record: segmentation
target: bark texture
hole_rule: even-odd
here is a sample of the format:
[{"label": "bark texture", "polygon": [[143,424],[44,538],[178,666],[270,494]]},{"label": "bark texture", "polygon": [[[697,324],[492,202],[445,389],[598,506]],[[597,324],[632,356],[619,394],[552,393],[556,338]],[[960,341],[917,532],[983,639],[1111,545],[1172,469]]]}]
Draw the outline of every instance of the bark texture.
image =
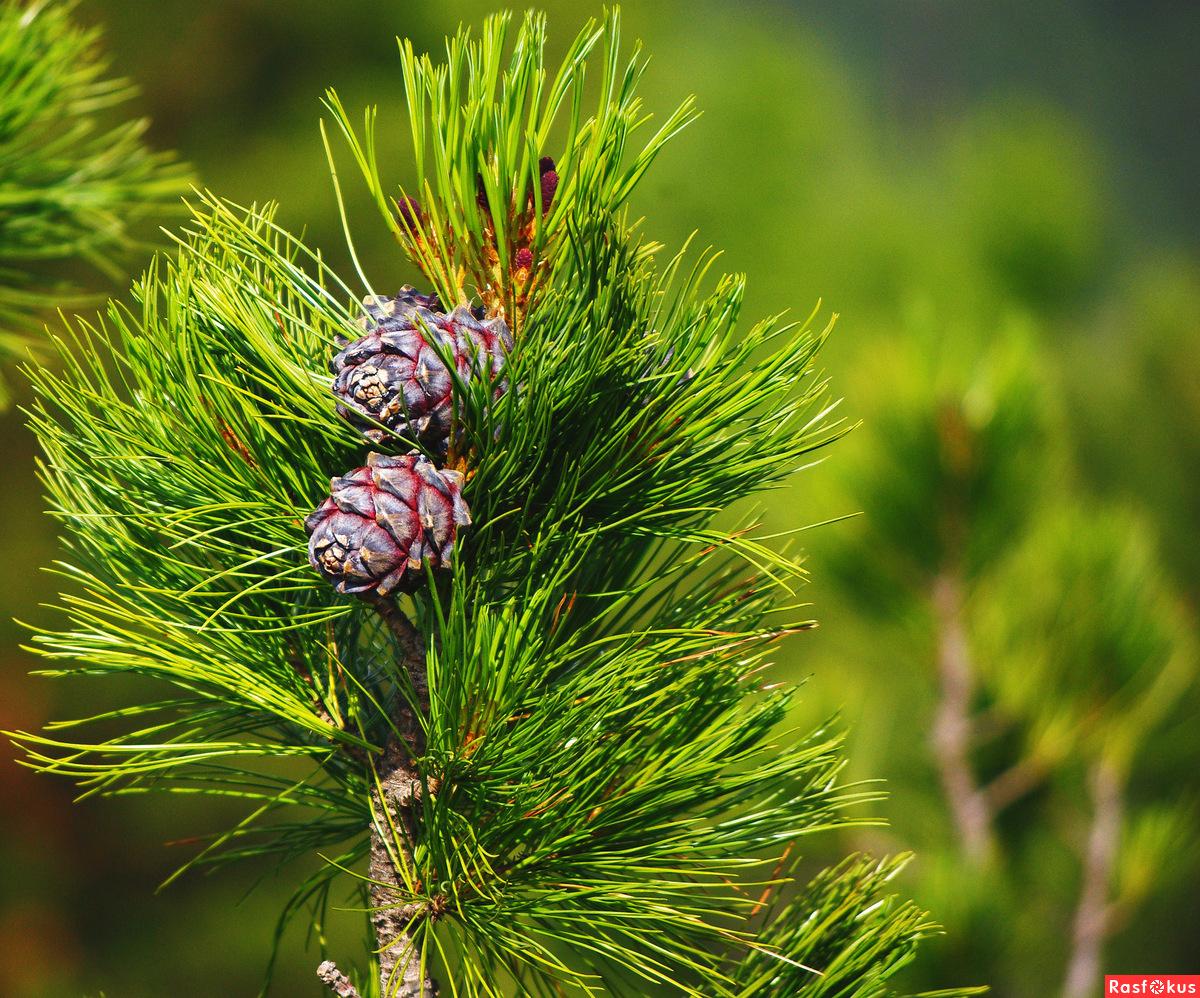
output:
[{"label": "bark texture", "polygon": [[400,736],[390,739],[378,768],[379,788],[373,793],[369,864],[371,916],[379,952],[381,994],[386,998],[433,998],[439,993],[435,980],[421,973],[421,954],[412,930],[415,923],[429,916],[420,906],[403,903],[404,872],[412,876],[411,845],[416,839],[423,784],[414,762],[425,750],[421,714],[428,711],[429,698],[424,648],[418,632],[395,604],[385,598],[375,597],[369,600],[395,636],[415,692],[416,708],[400,697],[393,719]]},{"label": "bark texture", "polygon": [[333,993],[341,998],[361,998],[360,994],[348,977],[337,968],[333,961],[325,961],[317,967],[317,978],[328,987]]}]

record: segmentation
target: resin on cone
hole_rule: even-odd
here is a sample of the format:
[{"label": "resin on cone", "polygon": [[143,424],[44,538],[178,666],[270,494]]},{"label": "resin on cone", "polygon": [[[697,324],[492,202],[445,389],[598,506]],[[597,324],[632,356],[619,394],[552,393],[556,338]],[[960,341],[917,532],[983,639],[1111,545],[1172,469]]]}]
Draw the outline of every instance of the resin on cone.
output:
[{"label": "resin on cone", "polygon": [[426,560],[435,568],[449,568],[458,529],[472,522],[461,492],[463,477],[460,472],[440,470],[423,455],[389,456],[371,453],[366,465],[331,481],[330,497],[304,521],[309,537],[309,559],[314,568],[331,581],[339,592],[350,594],[377,593],[384,596],[398,589],[405,589],[424,580],[423,564]]}]

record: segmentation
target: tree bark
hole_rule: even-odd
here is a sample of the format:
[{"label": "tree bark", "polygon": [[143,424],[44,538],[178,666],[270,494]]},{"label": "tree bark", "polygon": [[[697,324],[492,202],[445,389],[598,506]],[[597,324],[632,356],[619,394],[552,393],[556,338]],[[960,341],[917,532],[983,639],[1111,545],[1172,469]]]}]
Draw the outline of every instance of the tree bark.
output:
[{"label": "tree bark", "polygon": [[1124,808],[1123,792],[1119,774],[1113,764],[1101,758],[1088,774],[1093,813],[1084,859],[1082,883],[1073,929],[1073,944],[1063,990],[1063,998],[1087,998],[1096,992],[1100,984],[1102,948],[1110,927],[1109,885],[1117,859]]},{"label": "tree bark", "polygon": [[400,697],[393,720],[399,735],[390,737],[377,771],[380,785],[372,793],[372,820],[369,863],[371,918],[379,951],[381,995],[385,998],[435,998],[439,988],[432,978],[422,974],[421,954],[411,927],[428,914],[419,906],[402,902],[405,879],[402,871],[412,871],[411,846],[416,837],[423,784],[413,761],[425,751],[422,715],[428,713],[429,697],[424,647],[416,628],[391,600],[375,597],[370,601],[396,639],[415,693],[416,708]]},{"label": "tree bark", "polygon": [[402,902],[404,881],[400,868],[411,868],[410,847],[416,831],[415,810],[420,804],[422,783],[410,762],[408,753],[392,740],[379,771],[380,787],[374,792],[369,864],[371,917],[379,950],[381,994],[388,998],[433,998],[438,992],[434,980],[421,974],[421,955],[412,929],[413,923],[427,915],[420,906]]},{"label": "tree bark", "polygon": [[970,760],[972,728],[970,711],[974,682],[963,618],[962,582],[954,572],[944,571],[934,582],[932,598],[937,630],[937,662],[940,698],[933,725],[931,740],[943,787],[964,856],[975,865],[982,866],[993,855],[992,809],[986,793],[978,784]]},{"label": "tree bark", "polygon": [[360,994],[348,977],[338,969],[334,962],[326,960],[317,967],[317,977],[323,983],[339,998],[361,998]]}]

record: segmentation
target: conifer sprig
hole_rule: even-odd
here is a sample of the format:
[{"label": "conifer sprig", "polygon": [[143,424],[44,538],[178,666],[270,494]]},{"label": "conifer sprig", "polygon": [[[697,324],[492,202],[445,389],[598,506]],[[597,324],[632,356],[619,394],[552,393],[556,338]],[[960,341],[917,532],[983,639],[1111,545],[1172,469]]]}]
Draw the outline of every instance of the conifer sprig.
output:
[{"label": "conifer sprig", "polygon": [[166,215],[184,191],[185,171],[170,155],[151,151],[145,143],[146,120],[123,121],[112,112],[125,106],[136,92],[129,82],[109,76],[109,63],[99,50],[99,32],[73,24],[74,2],[8,2],[0,4],[0,351],[23,352],[24,334],[55,307],[81,304],[80,289],[65,280],[62,263],[79,259],[114,278],[126,273],[117,264],[134,246],[137,221]]},{"label": "conifer sprig", "polygon": [[[387,225],[444,301],[453,303],[471,291],[519,328],[556,261],[552,247],[569,233],[572,216],[611,215],[620,209],[664,145],[696,116],[692,98],[685,100],[635,152],[633,135],[650,121],[635,90],[645,66],[638,46],[626,61],[619,50],[619,14],[611,13],[602,24],[589,20],[570,46],[558,71],[551,77],[544,63],[546,28],[544,17],[527,16],[510,46],[511,18],[489,17],[476,40],[465,30],[447,42],[445,63],[417,54],[409,40],[400,43],[415,162],[415,186],[405,189],[396,178],[386,180],[376,152],[376,107],[365,111],[361,127],[356,126],[333,89],[325,101]],[[584,118],[585,85],[590,55],[600,50],[597,110]],[[556,179],[552,194],[544,180],[548,158]]]},{"label": "conifer sprig", "polygon": [[[839,785],[840,736],[834,725],[803,733],[787,724],[794,691],[767,678],[776,642],[812,625],[793,593],[803,569],[748,525],[733,529],[717,514],[792,475],[841,432],[816,361],[825,332],[773,320],[740,328],[741,278],[707,279],[713,257],[678,255],[662,267],[621,208],[638,176],[691,111],[673,115],[640,153],[629,151],[629,134],[645,119],[633,91],[640,63],[619,61],[616,15],[582,33],[552,82],[542,66],[543,20],[528,16],[502,61],[509,20],[490,19],[478,42],[459,34],[443,67],[404,51],[422,201],[392,204],[374,163],[371,112],[365,138],[355,139],[335,98],[329,100],[383,212],[444,303],[476,303],[515,322],[500,394],[492,379],[456,380],[449,455],[425,454],[460,471],[473,524],[456,538],[452,571],[428,569],[398,601],[343,597],[308,565],[302,519],[328,496],[329,477],[363,466],[366,447],[356,428],[338,417],[326,365],[340,339],[358,336],[356,298],[380,289],[352,286],[273,222],[272,212],[202,197],[172,259],[162,259],[135,288],[135,301],[61,337],[62,373],[35,367],[32,422],[45,446],[47,489],[69,537],[64,629],[35,635],[37,647],[72,673],[147,675],[176,690],[173,698],[78,721],[124,732],[90,744],[80,736],[17,734],[33,766],[73,776],[97,794],[164,790],[246,797],[247,819],[211,842],[195,863],[322,854],[327,865],[299,885],[284,918],[310,911],[316,925],[347,888],[369,912],[382,958],[354,983],[362,995],[428,995],[434,978],[451,995],[749,994],[772,965],[802,994],[831,994],[834,979],[876,995],[929,927],[923,914],[889,902],[869,914],[886,878],[859,861],[829,873],[760,930],[763,893],[794,893],[779,861],[809,834],[851,821],[846,809],[875,791]],[[580,110],[586,56],[603,50],[599,109],[587,119]],[[537,166],[561,127],[552,206],[539,202]],[[538,278],[518,288],[510,261],[530,248]],[[322,980],[342,981],[338,968],[322,963]],[[795,921],[827,917],[821,932]]]}]

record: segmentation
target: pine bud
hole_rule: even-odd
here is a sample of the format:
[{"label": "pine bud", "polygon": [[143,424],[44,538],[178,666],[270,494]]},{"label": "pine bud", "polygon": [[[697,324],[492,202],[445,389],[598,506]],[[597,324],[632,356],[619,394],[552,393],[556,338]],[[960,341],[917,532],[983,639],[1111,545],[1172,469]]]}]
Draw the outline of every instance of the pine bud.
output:
[{"label": "pine bud", "polygon": [[423,215],[419,202],[410,196],[403,195],[395,202],[397,211],[407,232],[415,232],[419,230]]},{"label": "pine bud", "polygon": [[543,214],[548,213],[556,193],[559,180],[553,159],[549,156],[540,158],[539,167],[542,210]]}]

